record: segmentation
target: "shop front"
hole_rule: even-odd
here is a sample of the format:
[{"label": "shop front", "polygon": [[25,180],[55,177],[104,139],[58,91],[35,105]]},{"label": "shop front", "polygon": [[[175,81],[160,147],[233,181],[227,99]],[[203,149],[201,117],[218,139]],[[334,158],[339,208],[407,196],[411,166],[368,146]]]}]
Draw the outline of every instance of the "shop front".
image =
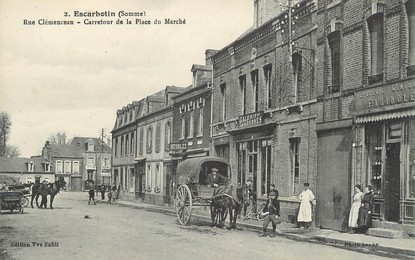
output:
[{"label": "shop front", "polygon": [[356,108],[355,125],[356,140],[361,142],[355,144],[361,146],[361,172],[362,176],[358,176],[364,183],[372,185],[375,195],[375,204],[373,217],[379,221],[409,225],[415,224],[414,218],[415,200],[415,80],[413,79],[391,84],[386,84],[359,91],[355,93]]}]

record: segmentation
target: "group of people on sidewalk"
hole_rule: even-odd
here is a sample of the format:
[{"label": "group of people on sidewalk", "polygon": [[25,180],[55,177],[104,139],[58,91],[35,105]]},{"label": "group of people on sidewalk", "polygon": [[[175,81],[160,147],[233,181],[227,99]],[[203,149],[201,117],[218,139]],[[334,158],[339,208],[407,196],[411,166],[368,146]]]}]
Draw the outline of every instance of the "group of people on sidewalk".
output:
[{"label": "group of people on sidewalk", "polygon": [[[114,182],[107,194],[108,199],[107,203],[110,204],[115,201],[117,189],[117,188]],[[92,201],[94,205],[96,205],[95,198],[95,191],[91,186],[91,188],[88,193],[89,195],[89,199],[88,204],[89,206]],[[100,189],[101,197],[102,200],[105,200],[105,194],[106,190],[104,185],[102,185]]]},{"label": "group of people on sidewalk", "polygon": [[364,190],[364,194],[362,191],[362,187],[359,185],[354,185],[354,191],[355,193],[353,197],[353,202],[350,209],[348,221],[348,225],[350,229],[349,233],[363,233],[367,234],[368,229],[372,226],[372,216],[373,204],[374,198],[371,185],[367,185]]}]

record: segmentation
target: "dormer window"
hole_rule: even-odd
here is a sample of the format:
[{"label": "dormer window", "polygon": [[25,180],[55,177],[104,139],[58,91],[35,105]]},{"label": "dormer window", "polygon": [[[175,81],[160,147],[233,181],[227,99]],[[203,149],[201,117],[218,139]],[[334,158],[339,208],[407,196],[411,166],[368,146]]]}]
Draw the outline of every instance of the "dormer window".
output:
[{"label": "dormer window", "polygon": [[50,164],[48,163],[44,163],[44,168],[45,172],[50,172]]},{"label": "dormer window", "polygon": [[88,142],[88,150],[89,152],[93,152],[95,150],[94,147],[94,143],[92,142]]},{"label": "dormer window", "polygon": [[27,164],[28,168],[28,172],[34,172],[34,163],[32,162],[28,162]]}]

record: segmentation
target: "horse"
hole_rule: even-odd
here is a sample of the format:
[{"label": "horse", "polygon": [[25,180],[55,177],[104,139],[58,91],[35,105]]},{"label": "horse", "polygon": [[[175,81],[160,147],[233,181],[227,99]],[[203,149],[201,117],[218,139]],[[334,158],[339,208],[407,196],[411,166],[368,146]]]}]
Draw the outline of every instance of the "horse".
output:
[{"label": "horse", "polygon": [[223,227],[228,213],[230,218],[230,223],[228,229],[236,229],[236,220],[238,215],[239,215],[246,200],[248,200],[245,190],[245,185],[228,185],[226,186],[220,186],[215,188],[210,208],[211,212],[212,225],[219,225],[219,227]]},{"label": "horse", "polygon": [[[58,180],[53,183],[47,184],[44,186],[42,186],[46,184],[35,183],[32,187],[31,207],[33,208],[33,202],[34,198],[36,200],[36,204],[38,208],[43,208],[43,204],[44,205],[46,209],[47,200],[47,196],[50,195],[50,208],[53,209],[52,205],[55,195],[59,192],[61,188],[65,187],[66,183],[66,182],[62,180]],[[40,206],[39,207],[38,201],[38,197],[41,196],[42,198],[42,202]]]}]

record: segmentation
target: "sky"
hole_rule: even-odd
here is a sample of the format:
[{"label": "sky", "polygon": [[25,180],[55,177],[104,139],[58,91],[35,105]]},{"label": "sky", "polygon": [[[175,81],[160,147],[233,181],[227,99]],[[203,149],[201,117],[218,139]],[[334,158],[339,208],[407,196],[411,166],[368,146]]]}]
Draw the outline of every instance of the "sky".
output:
[{"label": "sky", "polygon": [[[0,111],[8,112],[12,120],[12,125],[8,144],[18,146],[22,158],[40,154],[47,139],[58,132],[66,132],[67,140],[75,136],[92,137],[100,137],[101,129],[109,136],[114,124],[117,110],[135,101],[162,90],[168,85],[186,87],[192,83],[192,75],[190,70],[193,64],[205,64],[205,49],[223,49],[253,25],[253,0],[105,0],[30,0],[0,0]],[[84,12],[115,12],[116,16],[120,11],[140,13],[145,12],[145,17],[75,17],[75,11]],[[72,20],[75,25],[39,25],[39,19],[53,21]],[[112,20],[113,25],[84,25],[85,18],[93,21]],[[163,24],[165,18],[186,20],[186,24],[176,25]],[[152,22],[156,19],[163,21],[161,25],[153,24],[147,25],[135,24],[135,18]],[[124,24],[115,24],[118,19],[122,20]],[[128,18],[133,24],[125,24]],[[34,25],[29,25],[30,21],[34,21]]]}]

